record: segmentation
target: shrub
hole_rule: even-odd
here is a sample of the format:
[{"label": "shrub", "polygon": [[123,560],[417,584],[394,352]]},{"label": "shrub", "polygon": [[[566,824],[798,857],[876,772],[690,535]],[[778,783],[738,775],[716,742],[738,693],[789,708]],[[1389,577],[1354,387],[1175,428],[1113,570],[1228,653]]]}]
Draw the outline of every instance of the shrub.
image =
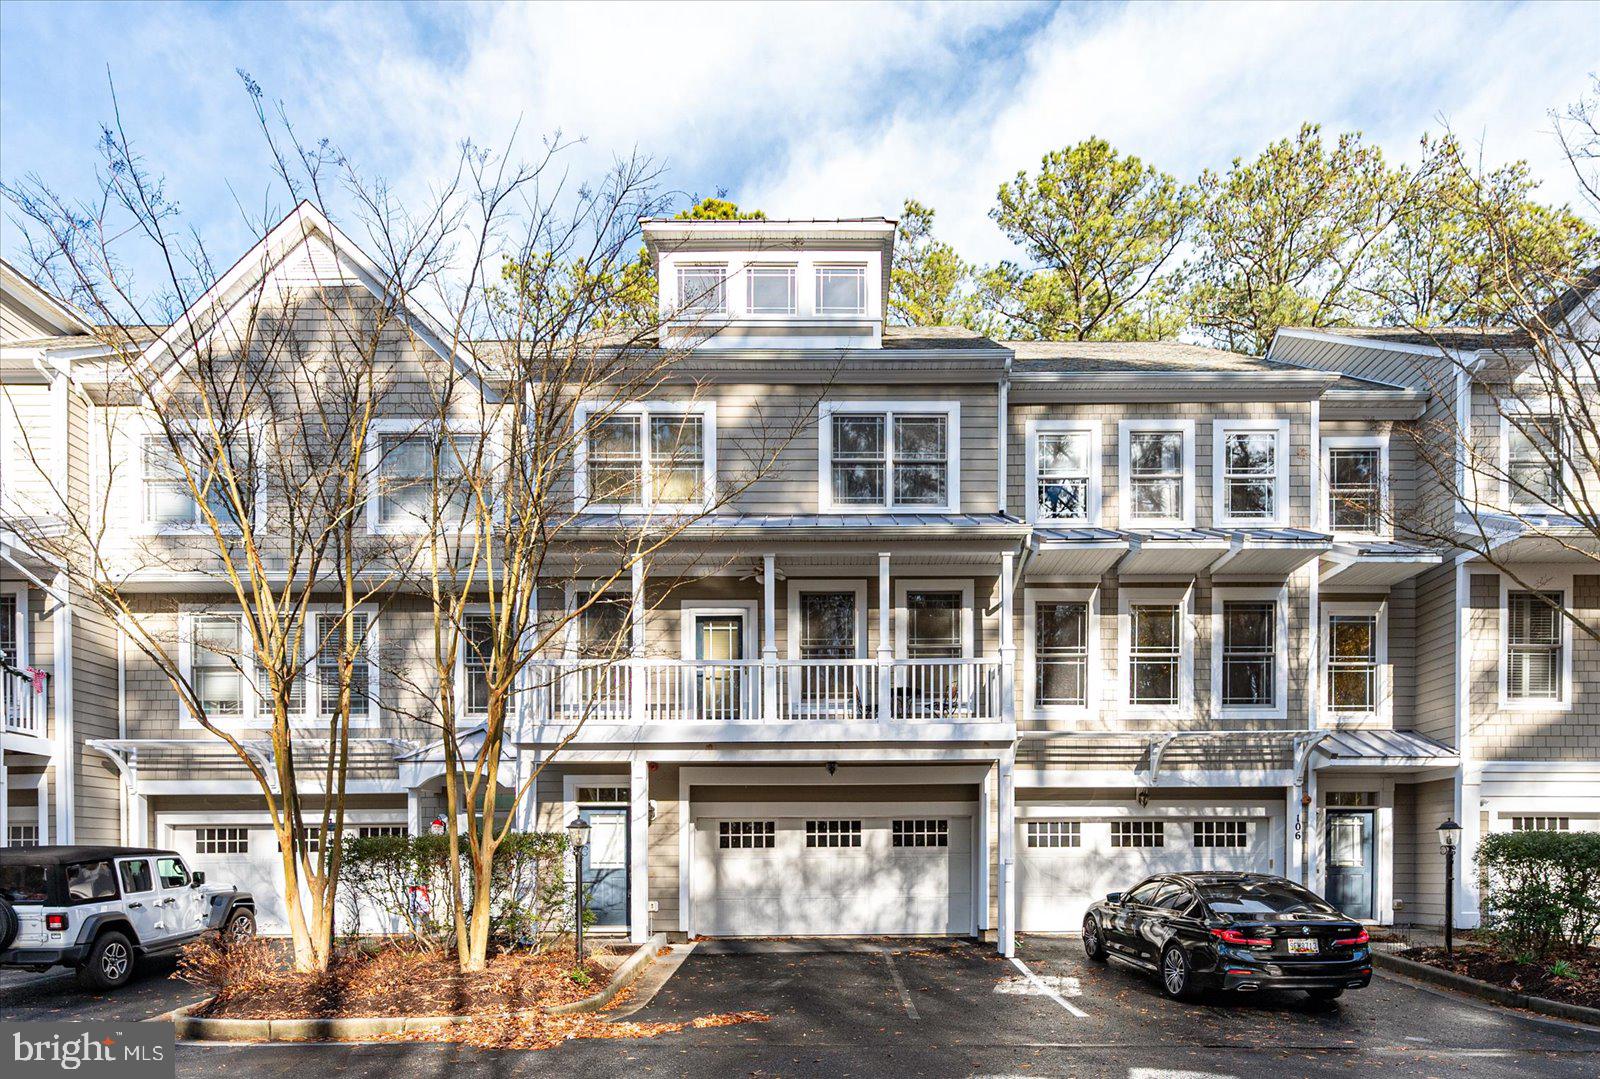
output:
[{"label": "shrub", "polygon": [[[464,852],[461,857],[462,896],[453,896],[449,883],[449,837],[430,835],[345,837],[341,889],[353,923],[359,924],[362,913],[377,914],[390,930],[405,934],[421,945],[432,947],[446,943],[452,936],[456,905],[471,903],[472,864]],[[566,836],[552,833],[511,833],[499,844],[491,871],[491,937],[502,944],[539,942],[550,938],[570,921],[572,906],[566,883]]]},{"label": "shrub", "polygon": [[1495,833],[1482,838],[1476,861],[1484,883],[1485,927],[1507,948],[1542,958],[1556,947],[1588,947],[1600,931],[1600,833],[1538,832]]}]

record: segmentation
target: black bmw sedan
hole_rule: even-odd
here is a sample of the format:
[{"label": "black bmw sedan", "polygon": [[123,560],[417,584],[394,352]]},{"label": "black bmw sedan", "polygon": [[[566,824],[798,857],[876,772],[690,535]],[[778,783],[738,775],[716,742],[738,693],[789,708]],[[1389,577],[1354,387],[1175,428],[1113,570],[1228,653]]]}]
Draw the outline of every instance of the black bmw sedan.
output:
[{"label": "black bmw sedan", "polygon": [[1114,960],[1158,976],[1163,993],[1174,999],[1188,999],[1209,988],[1245,992],[1267,989],[1306,990],[1314,1000],[1336,1000],[1346,989],[1367,987],[1373,974],[1367,930],[1306,889],[1284,878],[1260,874],[1201,872],[1153,876],[1125,893],[1112,893],[1088,909],[1083,926],[1083,943],[1088,959],[1099,962]]}]

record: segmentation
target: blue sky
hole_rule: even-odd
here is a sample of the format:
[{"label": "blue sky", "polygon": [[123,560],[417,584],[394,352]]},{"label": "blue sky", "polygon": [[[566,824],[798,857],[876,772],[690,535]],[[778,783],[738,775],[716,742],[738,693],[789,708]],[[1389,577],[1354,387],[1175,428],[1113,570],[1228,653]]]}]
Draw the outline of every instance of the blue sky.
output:
[{"label": "blue sky", "polygon": [[[0,1],[0,178],[11,184],[32,173],[67,195],[91,197],[99,127],[112,117],[108,73],[137,146],[215,254],[231,261],[252,239],[248,224],[269,202],[264,149],[236,69],[246,69],[286,109],[306,139],[331,138],[362,170],[419,199],[443,178],[460,139],[500,148],[519,123],[523,139],[557,130],[586,139],[571,165],[581,175],[637,148],[666,162],[670,187],[689,194],[717,191],[776,216],[893,215],[908,194],[935,207],[941,233],[981,261],[1010,253],[986,216],[997,185],[1048,150],[1096,133],[1184,178],[1250,153],[1309,119],[1331,130],[1359,130],[1400,158],[1412,157],[1418,137],[1446,121],[1493,160],[1527,157],[1555,202],[1572,196],[1546,114],[1577,99],[1600,64],[1600,4],[1324,5],[689,5],[40,4]],[[19,236],[11,221],[0,222],[0,252],[15,257]]]}]

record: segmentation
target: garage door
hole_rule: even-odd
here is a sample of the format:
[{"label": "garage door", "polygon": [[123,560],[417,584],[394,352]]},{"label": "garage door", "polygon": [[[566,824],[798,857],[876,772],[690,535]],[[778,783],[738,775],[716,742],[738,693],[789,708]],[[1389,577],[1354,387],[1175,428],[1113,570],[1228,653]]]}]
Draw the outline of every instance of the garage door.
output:
[{"label": "garage door", "polygon": [[256,903],[258,930],[264,934],[287,934],[288,928],[283,901],[283,875],[274,832],[267,824],[229,824],[175,825],[170,827],[171,842],[192,868],[205,871],[208,882],[235,885],[252,893]]},{"label": "garage door", "polygon": [[846,817],[823,810],[803,817],[768,817],[753,805],[748,812],[725,812],[695,819],[692,883],[693,931],[709,936],[755,936],[968,934],[973,931],[971,817],[929,813],[874,817]]},{"label": "garage door", "polygon": [[1273,872],[1271,820],[1264,816],[1220,816],[1186,819],[1171,817],[1129,817],[1098,819],[1066,814],[1051,817],[1045,809],[1018,821],[1017,850],[1018,925],[1024,931],[1076,931],[1088,906],[1109,892],[1125,890],[1153,873],[1210,870]]}]

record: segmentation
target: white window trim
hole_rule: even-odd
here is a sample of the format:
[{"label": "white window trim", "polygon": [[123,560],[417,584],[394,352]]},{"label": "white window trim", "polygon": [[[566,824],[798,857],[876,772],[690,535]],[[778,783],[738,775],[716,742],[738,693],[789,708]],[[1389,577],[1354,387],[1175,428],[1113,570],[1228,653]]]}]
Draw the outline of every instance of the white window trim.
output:
[{"label": "white window trim", "polygon": [[[598,592],[603,595],[613,595],[628,600],[628,617],[631,621],[637,613],[634,606],[630,579],[625,575],[607,584],[604,578],[567,581],[563,589],[563,612],[568,621],[563,634],[562,659],[579,659],[579,647],[581,620],[577,615],[578,595]],[[633,657],[631,630],[630,625],[630,637],[626,647],[619,650],[613,660],[601,660],[596,662],[619,662]]]},{"label": "white window trim", "polygon": [[800,660],[801,626],[800,597],[803,592],[851,592],[855,593],[856,619],[856,658],[866,658],[870,653],[868,635],[867,584],[861,579],[790,578],[787,583],[787,602],[786,643],[788,659]]},{"label": "white window trim", "polygon": [[[396,524],[379,521],[377,511],[380,495],[378,462],[366,469],[366,506],[363,513],[369,535],[420,535],[426,531],[422,522]],[[392,418],[375,420],[369,425],[375,440],[380,447],[386,437],[397,434],[407,437],[431,437],[439,433],[441,424],[439,420]],[[497,425],[488,430],[466,424],[451,423],[442,425],[452,438],[463,437],[472,440],[488,437],[490,441],[487,453],[495,457],[491,467],[504,456],[504,430]],[[466,529],[441,529],[442,534],[461,534]],[[497,505],[494,510],[497,520],[502,510]],[[472,524],[464,522],[469,529]]]},{"label": "white window trim", "polygon": [[[1280,527],[1288,521],[1289,474],[1293,459],[1290,441],[1290,421],[1286,419],[1240,419],[1214,419],[1212,441],[1212,516],[1217,527]],[[1238,433],[1272,433],[1275,437],[1275,452],[1273,486],[1274,514],[1270,518],[1234,517],[1225,512],[1225,440],[1228,435]]]},{"label": "white window trim", "polygon": [[[1103,693],[1103,664],[1100,635],[1100,587],[1031,587],[1023,589],[1023,644],[1024,716],[1037,720],[1079,720],[1099,714]],[[1044,706],[1037,703],[1037,681],[1036,658],[1037,623],[1035,605],[1039,602],[1087,602],[1085,702],[1083,706]]]},{"label": "white window trim", "polygon": [[894,595],[894,615],[895,655],[897,659],[908,659],[909,629],[908,593],[913,592],[958,592],[960,596],[960,614],[961,658],[970,659],[974,657],[974,584],[971,579],[951,578],[904,578],[895,580]]},{"label": "white window trim", "polygon": [[[1572,658],[1573,652],[1572,623],[1563,615],[1557,615],[1561,633],[1562,665],[1562,693],[1559,699],[1513,699],[1508,696],[1509,606],[1509,592],[1525,590],[1506,576],[1501,574],[1500,579],[1496,665],[1498,673],[1498,703],[1500,711],[1525,713],[1532,712],[1558,713],[1571,711],[1573,704]],[[1573,573],[1558,571],[1540,574],[1537,579],[1530,581],[1531,591],[1553,591],[1562,593],[1564,605],[1573,603]]]},{"label": "white window trim", "polygon": [[[574,452],[574,510],[578,512],[649,514],[702,513],[716,503],[717,453],[717,411],[715,401],[688,402],[640,401],[613,406],[581,403],[574,410],[575,447]],[[647,420],[654,415],[699,416],[702,422],[703,448],[702,500],[694,503],[654,503],[651,499],[651,469]],[[589,502],[588,437],[586,429],[590,416],[597,413],[605,420],[621,416],[638,417],[642,427],[640,448],[641,493],[646,502],[635,504]]]},{"label": "white window trim", "polygon": [[0,584],[0,594],[14,596],[16,604],[16,619],[15,632],[18,656],[14,657],[6,657],[6,662],[18,669],[25,669],[32,661],[32,643],[29,636],[29,612],[28,608],[29,588],[27,584],[21,582]]},{"label": "white window trim", "polygon": [[[1279,587],[1259,587],[1217,586],[1212,589],[1211,636],[1211,689],[1212,711],[1216,718],[1287,719],[1288,641],[1288,588],[1286,583]],[[1223,678],[1223,604],[1228,601],[1271,601],[1275,607],[1275,640],[1274,699],[1270,706],[1224,706],[1222,702]]]},{"label": "white window trim", "polygon": [[[1029,418],[1026,425],[1026,475],[1025,518],[1027,522],[1062,527],[1097,527],[1101,522],[1103,469],[1102,458],[1102,425],[1101,421],[1051,420]],[[1086,502],[1087,516],[1082,519],[1038,517],[1038,435],[1063,433],[1083,433],[1089,436],[1088,485]]]},{"label": "white window trim", "polygon": [[[453,676],[455,698],[455,714],[459,720],[477,720],[486,717],[486,713],[468,712],[465,691],[466,661],[469,645],[464,624],[457,635],[457,643]],[[466,605],[462,611],[463,618],[471,616],[486,615],[490,614],[489,606],[484,603],[474,603]]]},{"label": "white window trim", "polygon": [[[1497,487],[1501,507],[1508,514],[1527,516],[1566,516],[1568,512],[1563,506],[1517,501],[1517,494],[1512,487],[1510,473],[1510,440],[1515,431],[1509,416],[1498,415],[1498,445],[1497,462],[1500,478]],[[1546,417],[1557,419],[1558,427],[1563,414],[1559,407],[1551,405],[1548,401],[1527,400],[1506,403],[1505,409],[1527,415],[1531,419]],[[1564,489],[1571,490],[1575,485],[1571,454],[1565,452],[1562,456],[1563,465],[1558,482]],[[1570,439],[1570,434],[1562,430],[1561,436],[1564,442]]]},{"label": "white window trim", "polygon": [[757,660],[760,655],[757,642],[758,602],[754,600],[742,601],[683,599],[680,603],[680,657],[686,661],[694,661],[696,649],[695,619],[700,615],[723,616],[740,616],[743,621],[743,649],[745,662]]},{"label": "white window trim", "polygon": [[[1325,601],[1320,606],[1319,646],[1322,653],[1319,665],[1322,690],[1319,696],[1321,711],[1330,725],[1349,723],[1379,723],[1392,727],[1393,706],[1392,691],[1392,673],[1389,667],[1387,601],[1351,601]],[[1376,664],[1375,697],[1377,708],[1363,712],[1335,710],[1332,704],[1331,656],[1332,652],[1331,616],[1375,616],[1375,660]]]},{"label": "white window trim", "polygon": [[[1115,698],[1125,717],[1147,719],[1174,719],[1191,717],[1194,711],[1195,634],[1192,585],[1159,587],[1125,587],[1118,590],[1118,687]],[[1131,606],[1145,604],[1176,604],[1179,608],[1180,649],[1179,660],[1179,703],[1168,706],[1134,704],[1131,699]]]},{"label": "white window trim", "polygon": [[[799,312],[799,292],[798,288],[799,272],[798,264],[793,262],[748,262],[743,268],[745,278],[744,315],[753,320],[777,320],[794,318]],[[790,307],[786,310],[757,310],[753,302],[754,279],[763,272],[776,270],[788,271],[790,291]]]},{"label": "white window trim", "polygon": [[[147,440],[153,438],[160,439],[170,449],[165,432],[159,425],[151,426],[147,417],[147,422],[130,433],[134,443],[133,452],[137,482],[137,510],[135,534],[145,536],[210,536],[213,532],[199,515],[197,506],[195,520],[189,524],[160,524],[148,519],[148,482],[144,446]],[[260,462],[255,479],[257,495],[251,522],[254,528],[262,524],[267,475],[264,454],[263,432],[257,431],[248,436],[256,445],[256,453]],[[242,530],[236,523],[218,521],[222,535],[234,536],[242,535]]]},{"label": "white window trim", "polygon": [[[1118,421],[1118,510],[1120,526],[1127,528],[1148,527],[1193,527],[1195,518],[1195,422],[1189,419],[1138,419]],[[1183,433],[1183,477],[1181,487],[1181,514],[1174,518],[1139,517],[1131,513],[1130,437],[1133,433],[1173,431]]]},{"label": "white window trim", "polygon": [[[303,642],[304,662],[300,676],[304,681],[303,710],[295,730],[326,730],[327,719],[319,712],[315,656],[318,649],[317,619],[320,615],[338,612],[338,608],[316,605],[307,608]],[[355,610],[368,616],[367,652],[368,656],[368,714],[364,719],[351,717],[351,729],[365,729],[380,726],[380,664],[377,658],[381,631],[375,605],[360,605]],[[260,729],[272,722],[261,698],[256,666],[252,657],[249,666],[240,672],[243,679],[243,702],[240,717],[213,719],[212,725],[220,728],[241,730]],[[250,649],[249,630],[242,625],[243,613],[201,606],[185,606],[179,610],[179,663],[182,676],[192,684],[194,651],[194,618],[201,616],[227,616],[241,619],[241,641],[243,648]],[[204,729],[185,700],[179,699],[180,727],[187,729]]]},{"label": "white window trim", "polygon": [[[673,283],[674,304],[672,314],[674,318],[681,319],[724,317],[729,314],[729,284],[731,277],[729,264],[725,261],[683,261],[674,264]],[[685,273],[703,272],[711,270],[721,271],[720,305],[714,308],[694,309],[683,295],[683,280]]]},{"label": "white window trim", "polygon": [[[820,319],[859,319],[867,317],[872,304],[870,276],[867,263],[842,261],[819,261],[813,264],[812,281],[814,292],[812,299],[813,314]],[[861,306],[851,310],[825,309],[821,302],[823,272],[831,270],[842,270],[859,271],[861,282]]]},{"label": "white window trim", "polygon": [[[823,401],[819,406],[818,451],[818,492],[819,512],[826,514],[859,514],[873,512],[938,513],[957,513],[962,505],[960,486],[962,460],[960,445],[960,403],[955,401],[875,401]],[[893,501],[893,419],[900,414],[921,415],[942,414],[946,419],[946,465],[947,471],[946,502],[942,505],[894,506]],[[871,505],[860,504],[834,505],[832,489],[832,419],[834,415],[879,414],[886,415],[884,502]]]},{"label": "white window trim", "polygon": [[[1339,537],[1380,538],[1392,536],[1392,496],[1390,486],[1390,438],[1387,433],[1370,435],[1326,436],[1320,439],[1321,497],[1314,513],[1317,528]],[[1380,498],[1378,528],[1376,532],[1336,531],[1329,512],[1329,503],[1331,496],[1331,456],[1329,451],[1341,449],[1377,449],[1379,456],[1379,468],[1378,481]]]}]

